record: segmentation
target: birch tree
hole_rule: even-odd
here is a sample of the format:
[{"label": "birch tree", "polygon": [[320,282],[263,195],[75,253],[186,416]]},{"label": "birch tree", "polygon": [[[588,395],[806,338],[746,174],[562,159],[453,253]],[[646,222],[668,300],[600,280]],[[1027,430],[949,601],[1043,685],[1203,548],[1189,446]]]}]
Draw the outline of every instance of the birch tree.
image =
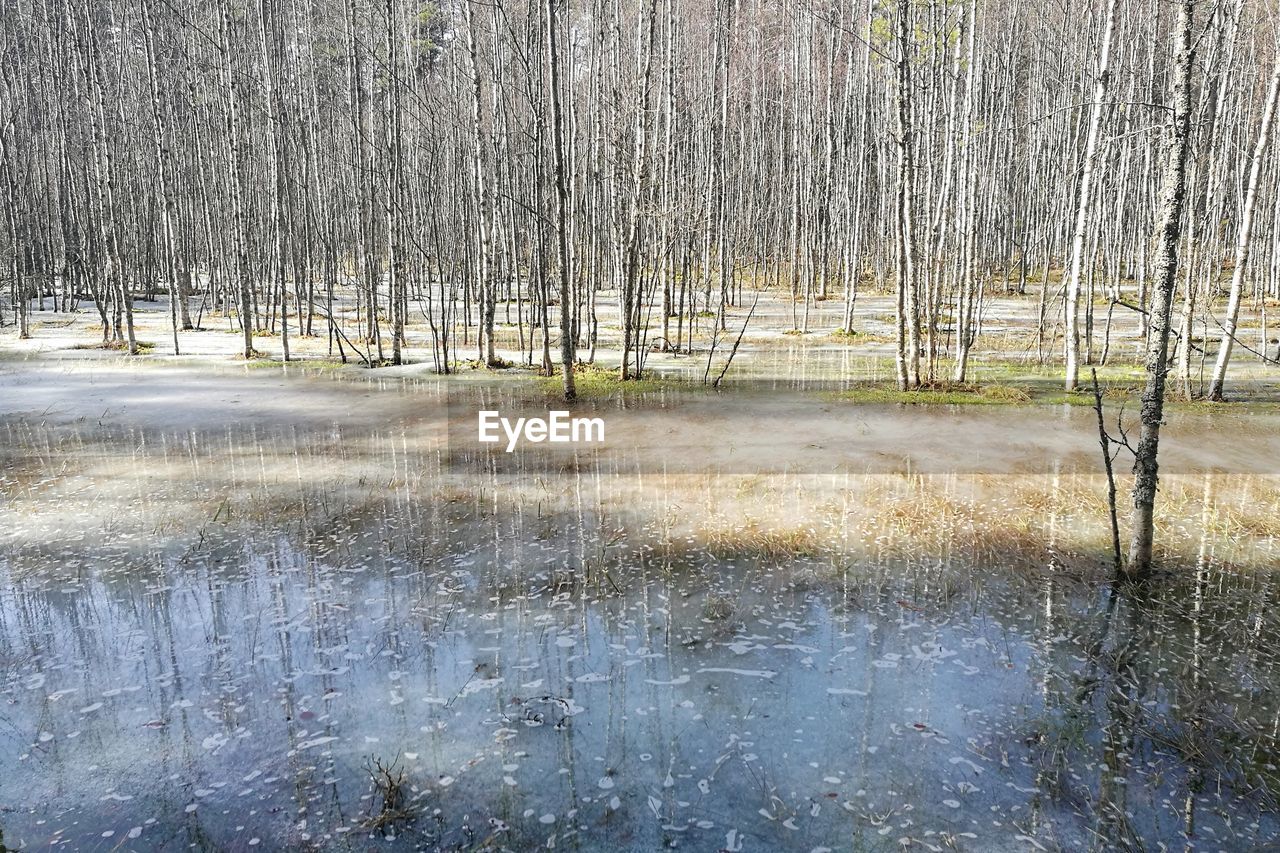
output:
[{"label": "birch tree", "polygon": [[1081,167],[1066,289],[1066,368],[1065,387],[1067,391],[1075,390],[1078,384],[1080,355],[1079,304],[1082,268],[1084,264],[1086,235],[1089,229],[1094,177],[1102,119],[1106,110],[1110,76],[1111,43],[1115,29],[1115,16],[1117,0],[1107,0],[1098,59],[1098,69],[1090,105],[1090,117]]},{"label": "birch tree", "polygon": [[1130,576],[1140,577],[1149,573],[1153,565],[1154,509],[1159,476],[1158,454],[1168,367],[1168,351],[1171,315],[1178,272],[1178,251],[1186,193],[1186,178],[1192,106],[1192,73],[1195,63],[1195,49],[1191,34],[1196,0],[1180,0],[1173,35],[1173,52],[1170,88],[1170,115],[1166,135],[1157,223],[1150,333],[1146,350],[1146,380],[1142,394],[1140,435],[1135,451],[1131,542],[1126,570]]},{"label": "birch tree", "polygon": [[1250,262],[1255,212],[1266,150],[1269,142],[1280,89],[1280,49],[1278,49],[1268,85],[1261,121],[1250,160],[1250,168],[1241,217],[1230,286],[1226,318],[1222,326],[1222,338],[1214,368],[1208,396],[1211,400],[1222,401],[1226,375],[1236,337],[1243,286]]}]

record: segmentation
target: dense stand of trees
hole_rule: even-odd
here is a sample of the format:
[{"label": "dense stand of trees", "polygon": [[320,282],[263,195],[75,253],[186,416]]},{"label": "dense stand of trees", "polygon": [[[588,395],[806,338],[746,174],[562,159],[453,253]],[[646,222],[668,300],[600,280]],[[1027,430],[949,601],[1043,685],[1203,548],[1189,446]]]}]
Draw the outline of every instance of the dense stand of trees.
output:
[{"label": "dense stand of trees", "polygon": [[[601,339],[620,349],[621,379],[639,376],[651,349],[689,351],[698,329],[727,330],[727,312],[764,288],[788,296],[794,327],[807,332],[816,300],[843,298],[845,331],[854,330],[861,286],[896,291],[896,373],[901,390],[965,376],[992,292],[1035,298],[1038,358],[1063,361],[1067,389],[1076,388],[1081,365],[1108,358],[1115,310],[1137,312],[1147,375],[1135,468],[1133,571],[1149,568],[1159,433],[1168,374],[1188,397],[1213,356],[1208,395],[1221,400],[1233,349],[1267,356],[1267,299],[1280,298],[1280,157],[1270,155],[1280,77],[1274,0],[1103,0],[1079,3],[907,0],[778,3],[754,0],[279,0],[0,0],[0,162],[8,301],[20,335],[28,335],[31,308],[93,302],[105,342],[137,351],[133,301],[167,295],[175,349],[206,311],[237,323],[249,359],[258,333],[278,334],[287,360],[290,335],[328,335],[330,348],[371,365],[402,362],[406,346],[424,347],[444,373],[464,354],[499,365],[499,348],[553,373],[556,337],[566,399],[574,398],[574,363],[593,359]],[[1238,319],[1245,301],[1263,318],[1260,337],[1243,341]]]},{"label": "dense stand of trees", "polygon": [[[763,0],[279,0],[3,0],[0,4],[0,153],[7,318],[27,334],[31,304],[93,302],[106,340],[134,350],[132,300],[169,293],[174,337],[213,310],[239,324],[247,357],[258,334],[324,335],[338,353],[376,363],[401,361],[406,346],[428,347],[440,371],[464,355],[495,363],[497,347],[545,368],[594,356],[602,324],[618,327],[623,377],[638,375],[650,348],[687,350],[696,327],[721,326],[746,289],[769,287],[794,296],[792,322],[807,331],[815,300],[844,298],[844,327],[856,328],[859,287],[898,288],[898,381],[903,388],[965,375],[990,292],[1029,293],[1038,303],[1041,359],[1062,359],[1071,388],[1081,367],[1107,355],[1114,311],[1151,311],[1162,145],[1169,132],[1175,6],[1147,0],[1055,4],[933,0],[770,3]],[[1199,59],[1191,77],[1187,188],[1170,340],[1179,383],[1190,392],[1194,366],[1220,337],[1257,351],[1259,340],[1236,338],[1238,307],[1280,295],[1280,158],[1267,155],[1277,85],[1276,12],[1269,0],[1228,0],[1192,10]]]}]

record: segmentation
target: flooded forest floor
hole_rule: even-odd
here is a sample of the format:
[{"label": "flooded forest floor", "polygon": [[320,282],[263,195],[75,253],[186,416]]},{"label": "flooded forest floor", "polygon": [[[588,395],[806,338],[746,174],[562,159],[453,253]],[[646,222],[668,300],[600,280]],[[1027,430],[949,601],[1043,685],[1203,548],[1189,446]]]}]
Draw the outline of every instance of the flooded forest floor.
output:
[{"label": "flooded forest floor", "polygon": [[[60,331],[0,346],[0,848],[75,849],[774,850],[1247,850],[1280,842],[1280,600],[1280,420],[1273,367],[1241,361],[1231,389],[1250,402],[1171,407],[1157,509],[1162,575],[1141,590],[1113,586],[1095,414],[1052,388],[1050,376],[1013,357],[978,360],[975,385],[906,406],[885,389],[887,343],[798,340],[763,321],[718,392],[701,386],[698,356],[652,355],[653,378],[625,387],[590,376],[575,411],[606,421],[602,445],[522,445],[512,453],[476,442],[476,412],[546,413],[555,393],[530,371],[469,370],[442,378],[420,363],[374,371],[333,365],[313,338],[311,361],[238,363],[200,331],[183,359],[72,349]],[[1109,422],[1121,416],[1137,370],[1119,357],[1105,368]]]}]

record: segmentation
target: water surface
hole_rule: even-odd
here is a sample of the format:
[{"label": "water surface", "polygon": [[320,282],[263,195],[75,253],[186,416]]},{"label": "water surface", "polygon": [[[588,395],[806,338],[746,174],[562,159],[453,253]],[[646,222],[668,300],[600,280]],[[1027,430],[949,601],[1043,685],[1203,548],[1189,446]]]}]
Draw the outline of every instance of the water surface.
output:
[{"label": "water surface", "polygon": [[[85,849],[517,849],[872,850],[1245,849],[1277,841],[1277,614],[1273,531],[1226,506],[1276,500],[1274,479],[1230,472],[1204,476],[1204,505],[1186,509],[1186,557],[1150,591],[1118,591],[1051,535],[1042,560],[979,538],[954,507],[1012,485],[1013,477],[975,485],[952,473],[875,473],[851,482],[809,475],[664,476],[625,453],[580,465],[449,455],[424,399],[398,390],[382,424],[359,428],[312,411],[286,422],[207,423],[178,415],[157,425],[9,418],[0,520],[0,828],[9,847]],[[1050,495],[1089,488],[1093,471],[1073,450],[1020,474]],[[1049,514],[1045,529],[1067,531],[1084,524],[1056,504],[1040,510],[1023,501],[1016,511]],[[369,772],[382,766],[404,782],[393,814]],[[774,505],[773,528],[753,513]],[[907,511],[940,495],[922,518]]]}]

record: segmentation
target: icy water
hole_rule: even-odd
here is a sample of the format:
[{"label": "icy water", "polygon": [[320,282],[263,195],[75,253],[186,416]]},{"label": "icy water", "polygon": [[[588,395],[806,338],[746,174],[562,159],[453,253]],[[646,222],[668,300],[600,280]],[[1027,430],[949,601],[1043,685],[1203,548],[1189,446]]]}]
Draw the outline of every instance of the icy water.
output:
[{"label": "icy water", "polygon": [[[552,463],[450,455],[411,397],[386,429],[325,425],[320,415],[267,426],[175,417],[155,427],[9,418],[0,491],[0,831],[12,849],[489,849],[894,850],[1252,849],[1280,839],[1276,685],[1280,622],[1270,522],[1239,518],[1189,532],[1189,560],[1151,590],[1122,592],[1067,557],[1038,564],[972,538],[950,510],[925,528],[910,526],[905,502],[880,517],[871,479],[844,488],[813,475],[727,482],[661,477],[644,466]],[[1232,472],[1204,478],[1204,491],[1275,507],[1275,479]],[[1093,472],[1069,452],[1025,475],[1055,487]],[[765,531],[745,508],[753,497],[795,517]],[[950,474],[930,474],[911,487],[965,495]],[[371,781],[380,765],[403,782],[397,793]],[[1053,526],[1070,530],[1074,519],[1053,507]]]}]

